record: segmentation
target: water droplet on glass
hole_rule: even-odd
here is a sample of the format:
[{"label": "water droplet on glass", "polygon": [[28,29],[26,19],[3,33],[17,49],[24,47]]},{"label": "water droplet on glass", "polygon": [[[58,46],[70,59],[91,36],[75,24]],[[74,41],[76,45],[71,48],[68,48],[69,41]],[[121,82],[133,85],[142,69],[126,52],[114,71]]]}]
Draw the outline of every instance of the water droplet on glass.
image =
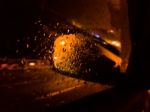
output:
[{"label": "water droplet on glass", "polygon": [[58,21],[56,25],[59,26],[59,22]]},{"label": "water droplet on glass", "polygon": [[70,47],[72,47],[72,43],[70,43]]},{"label": "water droplet on glass", "polygon": [[52,53],[52,51],[50,50],[48,50],[48,53]]},{"label": "water droplet on glass", "polygon": [[48,37],[50,38],[52,36],[51,32]]},{"label": "water droplet on glass", "polygon": [[91,68],[89,68],[88,71],[91,72]]},{"label": "water droplet on glass", "polygon": [[56,32],[54,36],[57,36],[57,34]]},{"label": "water droplet on glass", "polygon": [[44,32],[43,34],[44,38],[46,35]]},{"label": "water droplet on glass", "polygon": [[41,20],[36,21],[39,23],[41,23]]},{"label": "water droplet on glass", "polygon": [[18,51],[20,50],[16,50],[16,53],[20,52]]},{"label": "water droplet on glass", "polygon": [[93,44],[92,45],[91,43],[90,48],[93,48]]},{"label": "water droplet on glass", "polygon": [[19,38],[18,40],[17,38],[17,42],[20,42]]},{"label": "water droplet on glass", "polygon": [[29,44],[26,44],[26,47],[29,48]]},{"label": "water droplet on glass", "polygon": [[37,36],[35,36],[34,38],[35,42],[37,40]]},{"label": "water droplet on glass", "polygon": [[70,33],[70,30],[68,28],[67,33]]},{"label": "water droplet on glass", "polygon": [[35,50],[34,48],[33,52],[37,51]]},{"label": "water droplet on glass", "polygon": [[66,52],[66,50],[67,49],[63,48],[63,52]]}]

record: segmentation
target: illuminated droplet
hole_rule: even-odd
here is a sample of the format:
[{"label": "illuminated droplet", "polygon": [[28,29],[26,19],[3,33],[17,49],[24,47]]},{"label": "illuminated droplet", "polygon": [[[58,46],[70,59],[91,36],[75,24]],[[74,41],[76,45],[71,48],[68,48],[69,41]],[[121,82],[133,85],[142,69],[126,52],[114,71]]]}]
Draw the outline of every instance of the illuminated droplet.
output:
[{"label": "illuminated droplet", "polygon": [[57,60],[58,59],[55,55],[54,58],[54,60]]},{"label": "illuminated droplet", "polygon": [[60,43],[61,45],[65,45],[65,41],[63,39]]},{"label": "illuminated droplet", "polygon": [[52,51],[50,50],[48,50],[48,53],[52,53]]},{"label": "illuminated droplet", "polygon": [[46,35],[44,32],[43,34],[44,38]]},{"label": "illuminated droplet", "polygon": [[71,31],[68,29],[67,32],[68,33]]},{"label": "illuminated droplet", "polygon": [[63,52],[66,52],[66,50],[67,49],[63,48]]},{"label": "illuminated droplet", "polygon": [[17,38],[17,42],[20,42],[19,38],[18,40]]},{"label": "illuminated droplet", "polygon": [[35,63],[34,62],[30,62],[29,65],[30,66],[35,66]]},{"label": "illuminated droplet", "polygon": [[59,22],[58,21],[56,25],[59,26]]},{"label": "illuminated droplet", "polygon": [[34,48],[33,52],[37,51],[35,50]]},{"label": "illuminated droplet", "polygon": [[112,29],[108,30],[108,33],[114,33],[114,31],[115,30]]},{"label": "illuminated droplet", "polygon": [[42,21],[40,20],[36,21],[39,23]]},{"label": "illuminated droplet", "polygon": [[52,36],[51,32],[48,37],[50,38]]},{"label": "illuminated droplet", "polygon": [[37,36],[35,36],[34,38],[35,42],[37,40]]},{"label": "illuminated droplet", "polygon": [[20,52],[18,51],[20,50],[16,50],[16,53]]},{"label": "illuminated droplet", "polygon": [[27,44],[26,47],[29,48],[29,44]]},{"label": "illuminated droplet", "polygon": [[56,32],[54,36],[57,36],[57,34]]},{"label": "illuminated droplet", "polygon": [[116,41],[112,41],[112,44],[115,46],[120,47],[121,46],[120,42]]}]

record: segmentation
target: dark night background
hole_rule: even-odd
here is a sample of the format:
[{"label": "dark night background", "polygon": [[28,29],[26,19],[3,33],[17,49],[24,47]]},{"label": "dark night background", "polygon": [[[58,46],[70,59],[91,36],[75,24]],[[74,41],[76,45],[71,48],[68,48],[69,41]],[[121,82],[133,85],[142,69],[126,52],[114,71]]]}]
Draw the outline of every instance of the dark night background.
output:
[{"label": "dark night background", "polygon": [[0,57],[6,57],[4,56],[12,57],[16,57],[16,55],[17,39],[22,38],[25,31],[29,28],[30,24],[34,21],[35,18],[38,14],[40,10],[40,1],[38,0],[22,0],[24,1],[16,0],[3,0],[0,5],[1,14],[0,19],[0,53]]},{"label": "dark night background", "polygon": [[[17,0],[2,0],[0,4],[0,53],[0,57],[6,57],[4,56],[12,57],[16,57],[16,52],[15,52],[17,45],[16,41],[18,38],[22,38],[25,31],[30,27],[30,23],[34,22],[35,18],[38,16],[42,9],[42,4],[41,0],[21,0],[23,1]],[[150,12],[149,14],[150,6],[150,1],[148,0],[141,0],[143,1],[135,0],[128,0],[129,8],[129,14],[130,28],[133,45],[133,50],[130,63],[130,67],[129,71],[132,74],[138,73],[143,74],[148,74],[149,72],[148,68],[149,62],[149,43],[148,39],[150,34],[149,28],[150,24]],[[146,79],[150,76],[146,75],[145,75],[144,79]],[[141,74],[138,78],[140,77],[141,79]],[[53,3],[53,1],[50,2]]]}]

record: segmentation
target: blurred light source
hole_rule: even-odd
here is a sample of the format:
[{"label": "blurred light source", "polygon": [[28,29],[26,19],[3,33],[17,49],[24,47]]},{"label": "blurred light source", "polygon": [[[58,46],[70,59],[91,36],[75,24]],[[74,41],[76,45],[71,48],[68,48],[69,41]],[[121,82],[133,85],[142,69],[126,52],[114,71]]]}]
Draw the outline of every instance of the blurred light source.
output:
[{"label": "blurred light source", "polygon": [[110,29],[109,31],[108,29],[108,33],[114,33],[114,30]]},{"label": "blurred light source", "polygon": [[63,40],[59,43],[62,45],[66,44],[65,43],[65,41]]},{"label": "blurred light source", "polygon": [[121,47],[121,43],[118,41],[112,41],[112,45],[116,46],[117,47]]},{"label": "blurred light source", "polygon": [[35,62],[31,62],[30,61],[29,66],[35,66]]},{"label": "blurred light source", "polygon": [[57,60],[58,59],[55,55],[54,58],[54,60]]},{"label": "blurred light source", "polygon": [[96,37],[96,38],[100,38],[102,36],[98,33],[94,32],[90,33]]},{"label": "blurred light source", "polygon": [[73,25],[79,28],[82,28],[81,24],[77,22],[74,20],[72,20],[72,25]]}]

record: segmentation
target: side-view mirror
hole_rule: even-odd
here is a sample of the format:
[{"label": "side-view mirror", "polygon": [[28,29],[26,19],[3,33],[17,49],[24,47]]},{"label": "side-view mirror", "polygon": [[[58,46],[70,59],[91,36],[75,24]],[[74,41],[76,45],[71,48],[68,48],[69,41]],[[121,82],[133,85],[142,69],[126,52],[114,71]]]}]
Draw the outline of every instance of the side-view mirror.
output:
[{"label": "side-view mirror", "polygon": [[118,29],[92,28],[81,27],[74,22],[65,20],[65,19],[49,11],[41,14],[38,20],[34,24],[31,31],[25,35],[25,37],[23,40],[25,44],[23,49],[27,49],[27,51],[31,52],[30,55],[34,57],[37,53],[41,57],[43,57],[50,62],[50,66],[55,70],[69,76],[87,80],[99,82],[104,83],[115,83],[120,76],[123,59],[122,58],[122,41],[120,36],[122,36],[121,28]]}]

